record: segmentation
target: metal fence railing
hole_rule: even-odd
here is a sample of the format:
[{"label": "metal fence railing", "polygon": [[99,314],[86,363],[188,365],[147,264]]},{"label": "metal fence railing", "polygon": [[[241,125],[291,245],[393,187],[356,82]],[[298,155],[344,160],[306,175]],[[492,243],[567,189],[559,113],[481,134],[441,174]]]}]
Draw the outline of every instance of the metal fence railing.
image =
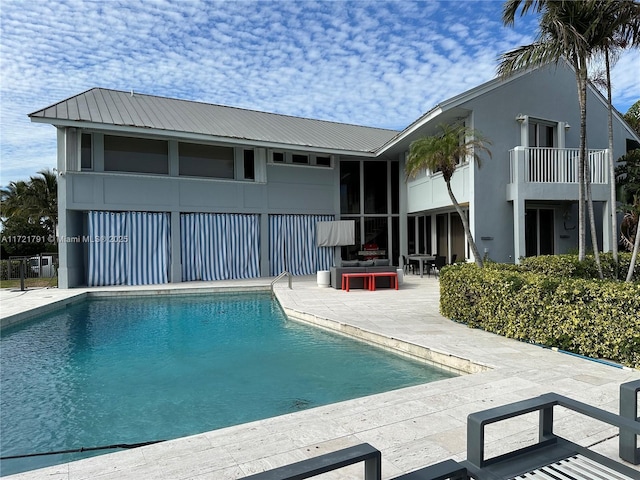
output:
[{"label": "metal fence railing", "polygon": [[58,268],[58,254],[46,252],[37,255],[25,256],[12,256],[7,260],[2,260],[0,267],[0,280],[14,280],[22,278],[28,279],[37,278],[52,278],[57,276]]}]

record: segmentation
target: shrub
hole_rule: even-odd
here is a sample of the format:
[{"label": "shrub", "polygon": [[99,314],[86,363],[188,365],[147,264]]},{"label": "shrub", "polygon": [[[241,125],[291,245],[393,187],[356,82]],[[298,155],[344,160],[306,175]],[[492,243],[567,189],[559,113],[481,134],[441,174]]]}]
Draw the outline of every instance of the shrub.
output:
[{"label": "shrub", "polygon": [[[531,257],[523,258],[520,265],[525,270],[537,273],[570,278],[575,278],[594,279],[598,277],[597,267],[593,256],[587,256],[583,262],[580,262],[577,255],[546,255],[548,256]],[[616,266],[611,253],[606,253],[600,254],[601,265],[603,270],[603,275],[605,279],[625,278],[631,261],[631,253],[621,252],[619,254],[618,274],[616,276]],[[637,281],[640,280],[640,262],[636,262],[634,270],[633,280]]]},{"label": "shrub", "polygon": [[440,279],[441,292],[440,307],[442,315],[457,321],[511,338],[557,348],[591,357],[607,359],[640,369],[640,282],[631,283],[580,278],[571,278],[570,274],[581,276],[591,269],[585,268],[570,255],[552,259],[527,261],[528,265],[517,267],[490,263],[481,269],[472,264],[456,265],[443,269]]}]

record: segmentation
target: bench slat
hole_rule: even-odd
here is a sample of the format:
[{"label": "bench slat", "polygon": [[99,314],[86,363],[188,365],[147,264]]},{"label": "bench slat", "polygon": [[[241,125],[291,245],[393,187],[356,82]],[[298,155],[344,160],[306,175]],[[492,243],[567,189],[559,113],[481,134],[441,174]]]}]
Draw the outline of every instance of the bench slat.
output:
[{"label": "bench slat", "polygon": [[624,475],[581,455],[576,455],[537,469],[522,475],[513,477],[509,480],[527,480],[531,479],[540,480],[631,480],[631,477]]}]

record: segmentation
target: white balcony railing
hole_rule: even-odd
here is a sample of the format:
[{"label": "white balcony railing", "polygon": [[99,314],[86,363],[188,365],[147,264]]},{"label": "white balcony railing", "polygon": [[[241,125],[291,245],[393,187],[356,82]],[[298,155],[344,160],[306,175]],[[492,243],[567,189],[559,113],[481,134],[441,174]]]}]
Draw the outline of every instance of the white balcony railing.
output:
[{"label": "white balcony railing", "polygon": [[[529,183],[565,183],[578,184],[579,149],[569,149],[534,147],[517,147],[510,151],[510,183],[524,182]],[[588,150],[587,153],[591,184],[608,184],[608,161],[607,150]]]}]

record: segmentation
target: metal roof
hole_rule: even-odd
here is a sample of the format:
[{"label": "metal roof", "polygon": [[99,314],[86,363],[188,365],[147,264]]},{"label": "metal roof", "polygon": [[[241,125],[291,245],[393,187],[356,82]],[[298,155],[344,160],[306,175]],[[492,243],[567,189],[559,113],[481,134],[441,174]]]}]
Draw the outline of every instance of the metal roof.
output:
[{"label": "metal roof", "polygon": [[373,152],[397,135],[397,131],[282,115],[219,105],[99,88],[94,88],[28,115],[34,121],[55,124],[75,124],[97,128],[108,126],[142,128],[169,133],[194,134],[255,142],[354,152]]}]

